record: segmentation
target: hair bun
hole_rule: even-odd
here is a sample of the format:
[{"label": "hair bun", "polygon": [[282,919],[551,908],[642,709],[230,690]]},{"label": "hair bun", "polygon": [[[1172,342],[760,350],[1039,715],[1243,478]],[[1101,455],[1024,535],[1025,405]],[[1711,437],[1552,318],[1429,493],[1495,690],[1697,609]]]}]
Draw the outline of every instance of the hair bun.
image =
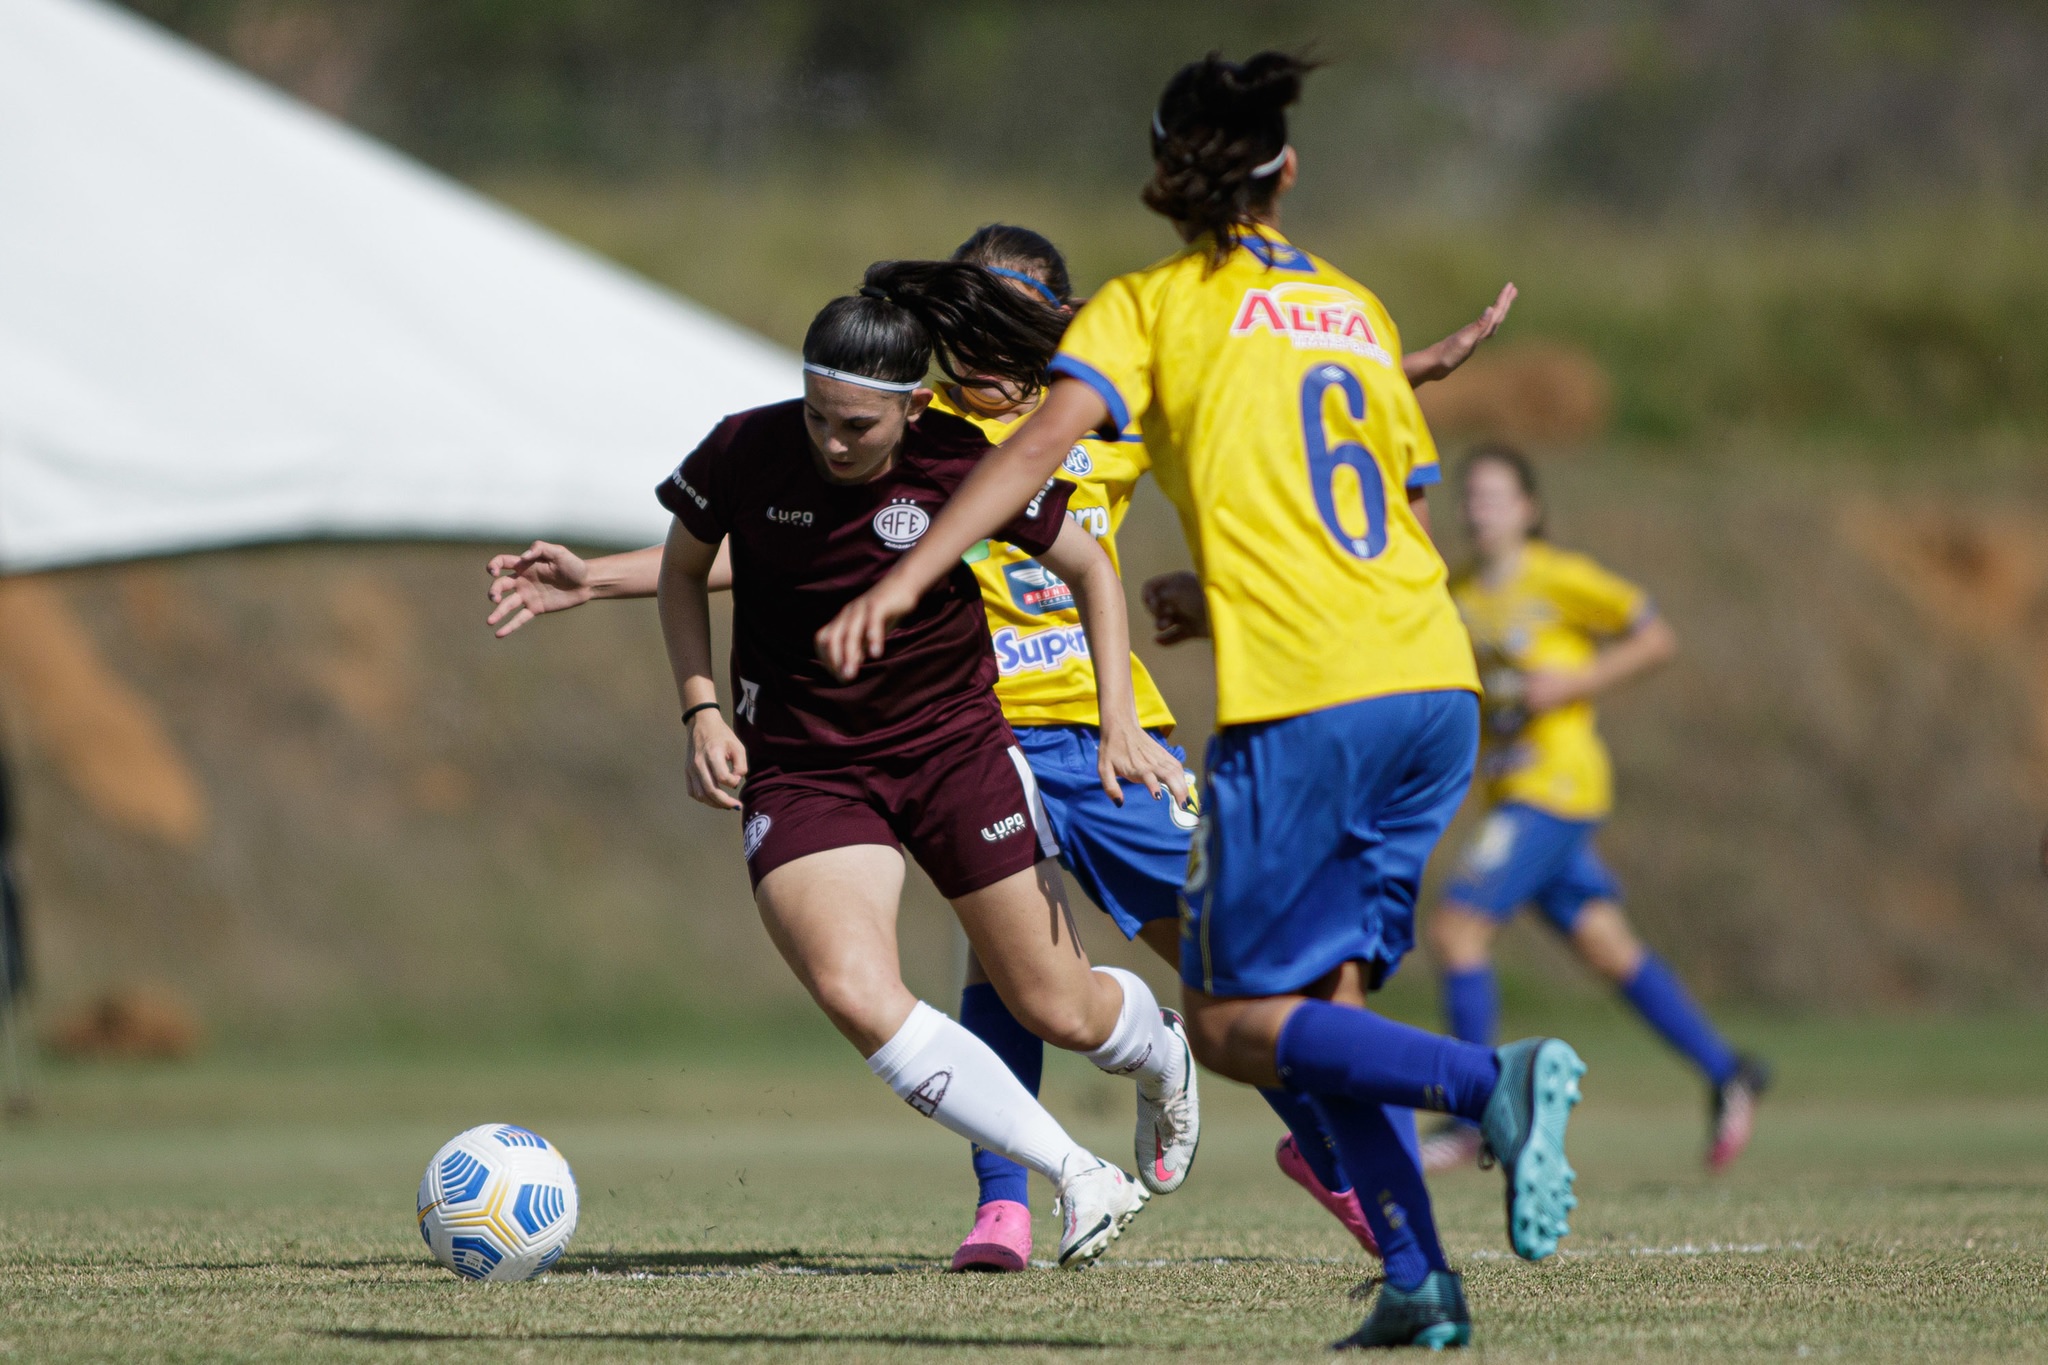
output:
[{"label": "hair bun", "polygon": [[1224,82],[1244,110],[1254,113],[1274,113],[1286,109],[1300,98],[1304,77],[1312,67],[1311,63],[1286,53],[1269,50],[1256,54],[1238,66],[1223,65]]}]

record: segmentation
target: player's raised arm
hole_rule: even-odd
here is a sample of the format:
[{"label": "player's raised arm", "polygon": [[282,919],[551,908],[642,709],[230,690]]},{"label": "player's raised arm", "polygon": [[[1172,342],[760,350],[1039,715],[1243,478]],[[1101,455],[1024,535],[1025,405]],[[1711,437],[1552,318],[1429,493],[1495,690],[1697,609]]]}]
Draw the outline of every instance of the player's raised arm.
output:
[{"label": "player's raised arm", "polygon": [[1085,383],[1063,378],[1053,382],[1044,401],[1013,437],[986,456],[950,499],[917,545],[874,587],[847,605],[815,637],[818,656],[842,678],[852,679],[866,660],[880,656],[886,634],[971,546],[995,533],[1028,505],[1060,467],[1076,440],[1103,425],[1110,415],[1102,398]]},{"label": "player's raised arm", "polygon": [[1507,316],[1518,294],[1518,288],[1511,282],[1503,287],[1493,304],[1486,308],[1477,319],[1428,347],[1404,355],[1401,368],[1412,386],[1444,378],[1464,363],[1481,343],[1493,336]]},{"label": "player's raised arm", "polygon": [[1119,806],[1124,802],[1119,779],[1141,782],[1155,799],[1169,791],[1178,806],[1187,805],[1185,767],[1142,727],[1139,717],[1132,679],[1128,616],[1121,582],[1107,554],[1078,523],[1066,518],[1053,546],[1037,558],[1065,582],[1074,595],[1096,677],[1099,725],[1098,770],[1104,789]]},{"label": "player's raised arm", "polygon": [[734,794],[743,786],[748,770],[745,748],[719,711],[713,669],[707,583],[719,549],[695,538],[677,519],[661,552],[658,592],[663,633],[690,742],[689,786],[692,797],[713,808],[739,810],[741,803]]}]

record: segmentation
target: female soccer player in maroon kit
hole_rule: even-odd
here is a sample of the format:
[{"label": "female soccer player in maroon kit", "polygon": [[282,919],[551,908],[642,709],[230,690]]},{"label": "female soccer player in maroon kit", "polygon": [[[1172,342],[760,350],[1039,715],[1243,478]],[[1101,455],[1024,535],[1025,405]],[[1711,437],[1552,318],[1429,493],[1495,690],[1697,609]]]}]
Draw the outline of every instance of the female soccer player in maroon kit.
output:
[{"label": "female soccer player in maroon kit", "polygon": [[[896,627],[888,654],[844,682],[814,655],[814,632],[894,565],[989,448],[970,423],[925,409],[919,388],[935,356],[943,370],[1039,385],[1065,320],[976,267],[955,262],[891,262],[871,268],[860,294],[835,300],[817,315],[805,340],[805,398],[729,416],[661,487],[658,495],[675,518],[661,561],[660,616],[691,742],[691,794],[708,805],[743,812],[743,849],[769,936],[827,1015],[901,1098],[953,1130],[1042,1173],[1060,1189],[1062,1265],[1081,1265],[1101,1254],[1148,1197],[1142,1186],[1075,1144],[984,1042],[910,993],[901,981],[894,935],[906,847],[953,905],[979,960],[1014,1013],[1035,1033],[1135,1082],[1169,1128],[1185,1111],[1164,1101],[1182,1088],[1192,1063],[1184,1033],[1134,974],[1090,967],[1076,938],[1056,865],[1057,845],[992,690],[996,674],[977,582],[961,563]],[[1064,511],[1070,486],[1053,480],[997,536],[1034,554],[1073,588],[1097,663],[1103,783],[1120,800],[1119,778],[1143,783],[1154,799],[1186,800],[1182,765],[1141,729],[1132,692],[1121,586],[1106,555]],[[735,725],[725,723],[713,682],[706,584],[721,541],[729,541],[735,614],[731,680]],[[1191,1155],[1196,1133],[1168,1135]]]}]

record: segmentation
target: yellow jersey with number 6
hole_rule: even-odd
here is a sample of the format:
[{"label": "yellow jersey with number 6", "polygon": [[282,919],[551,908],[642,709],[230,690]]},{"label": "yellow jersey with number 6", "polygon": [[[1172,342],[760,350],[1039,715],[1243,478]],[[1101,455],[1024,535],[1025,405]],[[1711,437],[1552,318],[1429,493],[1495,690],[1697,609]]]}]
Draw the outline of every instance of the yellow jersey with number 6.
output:
[{"label": "yellow jersey with number 6", "polygon": [[[1007,720],[1014,726],[1100,725],[1095,673],[1079,613],[1067,585],[1032,556],[1007,543],[983,541],[966,556],[980,584],[998,668],[996,695]],[[1089,531],[1121,573],[1115,534],[1129,509],[1131,495],[1146,466],[1143,445],[1122,435],[1113,440],[1084,439],[1069,452],[1060,476],[1074,485],[1067,516]],[[1148,729],[1171,731],[1175,718],[1141,660],[1133,654],[1130,663],[1139,722]],[[999,444],[1023,425],[1021,418],[1008,423],[976,413],[941,390],[930,406],[976,425],[992,444]]]},{"label": "yellow jersey with number 6", "polygon": [[1293,716],[1375,696],[1434,690],[1479,690],[1471,644],[1446,587],[1447,569],[1410,504],[1410,493],[1440,478],[1437,451],[1403,371],[1397,331],[1378,299],[1367,289],[1272,231],[1246,232],[1221,268],[1211,270],[1200,242],[1147,269],[1112,280],[1075,316],[1051,369],[1089,384],[1103,397],[1117,432],[1139,425],[1155,477],[1177,511],[1208,602],[1214,644],[1219,724],[1236,725]]}]

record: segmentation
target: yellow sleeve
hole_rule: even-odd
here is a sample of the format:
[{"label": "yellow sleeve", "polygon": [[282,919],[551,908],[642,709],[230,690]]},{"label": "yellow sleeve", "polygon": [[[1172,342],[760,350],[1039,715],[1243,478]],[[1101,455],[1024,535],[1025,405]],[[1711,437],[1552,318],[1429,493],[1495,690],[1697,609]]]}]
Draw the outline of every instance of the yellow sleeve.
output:
[{"label": "yellow sleeve", "polygon": [[1375,295],[1368,294],[1375,306],[1375,323],[1393,360],[1400,393],[1396,401],[1400,420],[1393,424],[1401,449],[1381,453],[1386,460],[1397,460],[1402,486],[1412,491],[1440,483],[1442,479],[1440,455],[1412,387],[1401,368],[1402,344],[1397,326]]},{"label": "yellow sleeve", "polygon": [[1653,613],[1650,602],[1644,590],[1584,557],[1575,555],[1561,560],[1556,566],[1549,592],[1563,622],[1592,636],[1612,637],[1626,634]]},{"label": "yellow sleeve", "polygon": [[1115,442],[1151,404],[1153,340],[1148,318],[1133,277],[1125,276],[1110,281],[1075,315],[1049,368],[1055,376],[1078,379],[1096,391],[1111,414],[1101,429],[1101,439]]},{"label": "yellow sleeve", "polygon": [[1441,483],[1442,473],[1439,452],[1411,387],[1408,392],[1404,438],[1407,442],[1405,487],[1414,490]]}]

